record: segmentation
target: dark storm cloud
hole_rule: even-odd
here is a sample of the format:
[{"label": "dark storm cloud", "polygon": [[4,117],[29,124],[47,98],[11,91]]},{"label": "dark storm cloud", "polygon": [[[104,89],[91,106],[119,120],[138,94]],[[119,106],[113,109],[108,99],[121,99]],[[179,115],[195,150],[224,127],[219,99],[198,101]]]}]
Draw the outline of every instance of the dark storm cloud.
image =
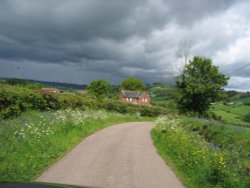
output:
[{"label": "dark storm cloud", "polygon": [[[191,0],[187,1],[179,0],[174,1],[170,0],[130,0],[126,1],[118,0],[93,0],[89,1],[75,0],[45,0],[41,1],[27,0],[1,0],[0,5],[0,57],[1,75],[15,76],[13,69],[20,66],[25,72],[30,66],[30,70],[25,76],[36,79],[39,71],[44,71],[40,74],[39,79],[54,67],[54,76],[49,77],[53,80],[65,80],[69,82],[78,82],[76,78],[87,81],[102,77],[114,83],[118,83],[122,79],[128,76],[134,76],[142,79],[147,82],[171,80],[181,70],[182,60],[176,58],[175,52],[180,41],[187,40],[192,41],[190,55],[204,55],[213,58],[217,64],[223,68],[230,67],[231,72],[237,65],[242,65],[246,60],[246,54],[237,51],[244,42],[244,38],[250,37],[249,14],[247,8],[249,4],[247,1],[219,0]],[[229,67],[226,57],[229,52],[233,57],[236,53],[241,57],[234,61],[230,60]],[[248,77],[249,71],[245,70],[235,76]],[[49,79],[45,75],[43,79]]]},{"label": "dark storm cloud", "polygon": [[[1,56],[7,58],[14,57],[21,58],[20,55],[26,58],[35,60],[48,61],[51,59],[52,62],[66,60],[68,55],[69,60],[75,60],[71,56],[78,55],[82,57],[90,56],[91,59],[96,54],[98,60],[100,55],[92,49],[83,49],[81,54],[76,54],[67,48],[67,44],[75,44],[82,48],[81,43],[85,46],[84,43],[100,38],[115,40],[121,42],[133,36],[140,36],[145,37],[145,35],[150,34],[152,30],[163,27],[169,19],[176,19],[187,23],[197,19],[196,11],[199,10],[198,14],[201,18],[203,10],[206,5],[215,4],[208,1],[201,3],[193,2],[189,4],[183,4],[181,0],[174,3],[171,1],[144,1],[140,0],[134,1],[100,0],[88,1],[72,0],[74,1],[57,0],[51,1],[15,0],[1,1],[0,24],[1,22],[1,35],[6,40],[10,40],[13,42],[9,45],[2,42]],[[220,3],[209,7],[208,11],[215,11],[221,8]],[[194,11],[183,11],[183,6],[188,10],[197,4],[202,6]],[[186,12],[190,13],[190,16],[186,17]],[[90,51],[87,55],[84,51]]]}]

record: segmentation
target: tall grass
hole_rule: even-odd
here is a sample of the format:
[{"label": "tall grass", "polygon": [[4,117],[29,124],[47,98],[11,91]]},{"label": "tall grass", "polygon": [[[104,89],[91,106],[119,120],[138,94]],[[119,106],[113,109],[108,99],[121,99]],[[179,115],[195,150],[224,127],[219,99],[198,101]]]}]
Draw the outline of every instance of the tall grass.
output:
[{"label": "tall grass", "polygon": [[170,117],[163,117],[158,120],[158,125],[152,130],[152,136],[155,144],[159,152],[166,161],[171,164],[187,186],[188,187],[225,187],[229,188],[238,187],[244,188],[250,187],[250,168],[249,155],[249,151],[242,153],[242,154],[233,149],[220,148],[207,141],[204,137],[204,135],[200,135],[186,128],[187,125],[183,125],[181,121],[178,119]]},{"label": "tall grass", "polygon": [[150,118],[143,118],[139,116],[122,115],[118,113],[110,113],[103,111],[91,111],[69,110],[70,109],[53,112],[43,112],[31,111],[18,118],[10,120],[1,121],[0,132],[0,181],[26,181],[31,180],[49,165],[59,158],[76,144],[80,142],[83,138],[98,130],[116,123],[128,121],[137,121],[149,119]]}]

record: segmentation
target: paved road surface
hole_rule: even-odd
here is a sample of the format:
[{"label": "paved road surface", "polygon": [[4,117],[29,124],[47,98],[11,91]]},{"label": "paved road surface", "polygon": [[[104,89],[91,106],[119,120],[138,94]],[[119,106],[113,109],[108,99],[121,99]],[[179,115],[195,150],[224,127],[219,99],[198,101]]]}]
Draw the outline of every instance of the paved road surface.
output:
[{"label": "paved road surface", "polygon": [[98,132],[86,138],[76,147],[55,164],[53,165],[39,177],[36,181],[45,182],[52,182],[75,185],[111,188],[182,188],[183,186],[168,166],[166,166],[164,162],[157,153],[150,136],[150,132],[154,124],[146,122],[137,122],[135,123],[125,123],[109,127]]}]

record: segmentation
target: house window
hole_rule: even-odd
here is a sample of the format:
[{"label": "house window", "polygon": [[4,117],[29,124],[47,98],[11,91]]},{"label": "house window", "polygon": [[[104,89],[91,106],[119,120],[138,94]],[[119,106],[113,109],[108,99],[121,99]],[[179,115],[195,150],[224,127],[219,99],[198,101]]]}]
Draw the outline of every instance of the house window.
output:
[{"label": "house window", "polygon": [[147,103],[147,98],[145,98],[144,102]]},{"label": "house window", "polygon": [[132,98],[127,98],[126,97],[127,101],[131,102],[132,100]]}]

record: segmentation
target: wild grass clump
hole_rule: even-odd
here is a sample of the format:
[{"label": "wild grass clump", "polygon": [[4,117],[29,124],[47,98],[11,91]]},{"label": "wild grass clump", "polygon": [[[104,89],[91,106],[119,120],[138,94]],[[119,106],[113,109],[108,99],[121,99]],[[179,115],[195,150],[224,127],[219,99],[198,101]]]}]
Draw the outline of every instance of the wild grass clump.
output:
[{"label": "wild grass clump", "polygon": [[202,136],[185,128],[180,119],[179,119],[168,116],[166,117],[162,117],[158,119],[158,124],[152,131],[152,136],[155,144],[159,152],[165,160],[169,162],[172,166],[182,178],[187,187],[250,187],[250,167],[249,156],[246,158],[233,150],[226,150],[219,148],[212,144],[207,142]]},{"label": "wild grass clump", "polygon": [[0,132],[0,181],[27,181],[31,180],[50,164],[56,160],[75,145],[80,142],[83,138],[94,132],[107,126],[121,122],[146,120],[147,119],[137,116],[125,115],[98,110],[94,111],[90,110],[85,111],[77,110],[67,109],[54,112],[47,112],[31,111],[24,114],[20,117],[15,119],[1,121]]}]

